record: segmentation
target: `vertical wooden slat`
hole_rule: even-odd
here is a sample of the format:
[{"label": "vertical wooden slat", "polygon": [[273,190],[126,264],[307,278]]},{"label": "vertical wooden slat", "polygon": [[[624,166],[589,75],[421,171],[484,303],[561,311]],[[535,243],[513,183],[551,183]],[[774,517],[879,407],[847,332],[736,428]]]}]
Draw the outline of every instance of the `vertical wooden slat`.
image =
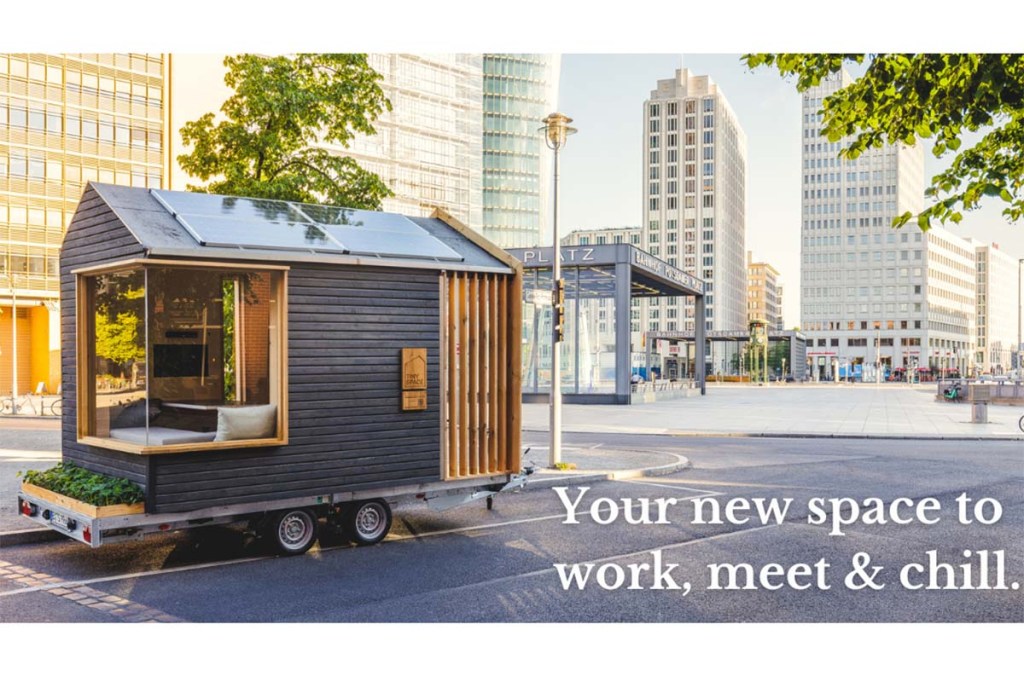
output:
[{"label": "vertical wooden slat", "polygon": [[488,379],[490,388],[488,404],[488,439],[489,467],[491,472],[500,473],[497,454],[498,442],[496,437],[497,415],[497,400],[499,392],[503,390],[497,379],[497,369],[499,361],[498,348],[498,331],[499,319],[497,315],[497,276],[493,275],[489,277],[488,290],[489,332],[488,357],[489,355]]},{"label": "vertical wooden slat", "polygon": [[479,277],[474,273],[469,279],[469,351],[468,355],[470,420],[470,463],[469,473],[474,475],[479,473],[479,457],[480,453],[479,442],[479,371]]},{"label": "vertical wooden slat", "polygon": [[449,475],[455,479],[459,474],[459,421],[462,417],[459,411],[459,357],[457,353],[459,346],[459,315],[461,311],[459,304],[459,279],[457,273],[449,277],[449,317],[446,322],[449,328],[449,381],[447,399],[449,403]]},{"label": "vertical wooden slat", "polygon": [[506,360],[508,351],[508,328],[507,287],[506,282],[508,278],[500,277],[497,283],[497,310],[500,322],[498,332],[498,346],[501,350],[498,366],[498,379],[497,404],[498,414],[495,424],[498,447],[498,469],[503,472],[507,471],[509,445],[507,411],[508,404],[507,395],[507,385],[508,369]]},{"label": "vertical wooden slat", "polygon": [[441,349],[444,359],[444,384],[441,388],[441,398],[444,402],[443,407],[444,430],[442,431],[444,439],[444,474],[446,478],[455,478],[455,463],[458,457],[458,442],[455,437],[455,404],[452,398],[453,377],[455,372],[455,339],[453,335],[455,328],[454,316],[455,296],[451,273],[445,273],[442,279],[443,284],[442,294],[444,302],[444,316],[440,323],[444,326],[444,345]]},{"label": "vertical wooden slat", "polygon": [[459,347],[458,351],[459,361],[459,394],[458,398],[460,407],[459,434],[460,444],[458,476],[464,476],[469,474],[470,442],[469,395],[469,387],[468,380],[470,373],[468,363],[468,329],[469,325],[468,292],[467,276],[459,278]]},{"label": "vertical wooden slat", "polygon": [[[509,372],[506,390],[508,391],[509,457],[507,471],[518,472],[521,467],[521,387],[522,375],[521,350],[522,294],[522,272],[520,268],[509,280],[508,326],[509,330],[507,347]],[[558,371],[557,365],[553,365],[554,371]]]},{"label": "vertical wooden slat", "polygon": [[491,473],[489,442],[490,423],[488,406],[490,401],[491,384],[489,380],[490,366],[489,340],[490,336],[489,324],[490,320],[490,310],[488,302],[490,275],[483,274],[480,278],[479,292],[480,306],[480,389],[478,401],[480,416],[480,431],[479,435],[480,449],[480,473],[484,474]]}]

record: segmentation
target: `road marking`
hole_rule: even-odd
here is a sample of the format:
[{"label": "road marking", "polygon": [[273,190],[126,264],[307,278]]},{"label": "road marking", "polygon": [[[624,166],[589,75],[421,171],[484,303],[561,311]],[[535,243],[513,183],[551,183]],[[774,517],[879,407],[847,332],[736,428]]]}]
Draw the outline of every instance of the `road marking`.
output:
[{"label": "road marking", "polygon": [[[608,563],[640,555],[645,555],[655,551],[674,549],[723,538],[728,538],[772,528],[779,528],[778,523],[769,525],[753,527],[689,540],[612,556],[582,560],[573,563],[581,564],[590,563]],[[514,575],[495,578],[479,582],[440,589],[414,595],[404,595],[400,597],[374,602],[375,606],[411,596],[421,597],[427,594],[433,595],[441,593],[449,593],[488,586],[519,579],[534,577],[558,571],[555,565],[551,567]]]},{"label": "road marking", "polygon": [[10,591],[0,594],[0,596],[43,591],[104,613],[128,622],[144,623],[153,622],[183,622],[182,620],[157,609],[148,607],[142,604],[86,586],[84,581],[69,583],[50,575],[6,562],[0,560],[0,577],[25,585],[23,589]]},{"label": "road marking", "polygon": [[52,588],[65,588],[146,577],[157,575],[181,572],[239,564],[275,558],[270,556],[261,556],[217,562],[184,566],[103,577],[57,582],[49,586],[32,586],[20,589],[0,592],[0,597],[16,595],[45,590]]},{"label": "road marking", "polygon": [[[715,496],[724,495],[724,492],[680,486],[675,486],[666,484],[634,479],[624,479],[620,482],[638,485],[643,485],[680,490],[691,491],[705,494],[705,496]],[[701,495],[695,496],[700,497]]]},{"label": "road marking", "polygon": [[[21,581],[26,587],[18,589],[0,592],[0,598],[4,597],[49,590],[56,588],[72,588],[100,583],[134,579],[212,568],[283,558],[275,556],[259,556],[224,561],[199,564],[94,578],[64,581],[47,575],[55,582],[45,585]],[[415,535],[389,537],[383,542],[395,542],[472,531],[559,519],[564,519],[564,514],[553,515],[508,521],[498,523],[431,531]],[[352,546],[319,548],[316,553],[324,553],[338,550],[353,549]],[[31,569],[22,569],[30,573]]]},{"label": "road marking", "polygon": [[[489,524],[432,531],[410,535],[406,535],[394,537],[389,537],[383,542],[391,542],[400,541],[465,532],[537,522],[556,519],[564,519],[566,514],[556,514],[547,516],[516,520]],[[322,551],[344,548],[338,547],[333,547]]]}]

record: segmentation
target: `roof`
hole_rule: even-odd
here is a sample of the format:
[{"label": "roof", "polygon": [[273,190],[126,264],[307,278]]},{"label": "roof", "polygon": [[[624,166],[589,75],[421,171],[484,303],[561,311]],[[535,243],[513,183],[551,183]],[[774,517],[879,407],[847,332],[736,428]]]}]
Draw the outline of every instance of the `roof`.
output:
[{"label": "roof", "polygon": [[466,271],[513,272],[513,268],[502,260],[505,253],[476,235],[469,237],[439,217],[419,218],[392,213],[343,209],[334,207],[196,193],[153,190],[92,182],[88,183],[151,257],[319,263]]}]

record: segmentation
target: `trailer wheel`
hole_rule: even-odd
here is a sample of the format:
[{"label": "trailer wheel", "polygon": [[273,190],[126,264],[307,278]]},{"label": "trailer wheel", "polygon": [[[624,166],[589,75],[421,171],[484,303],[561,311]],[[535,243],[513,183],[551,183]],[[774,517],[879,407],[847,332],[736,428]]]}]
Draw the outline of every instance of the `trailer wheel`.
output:
[{"label": "trailer wheel", "polygon": [[306,509],[294,509],[279,512],[273,515],[265,529],[265,538],[278,553],[285,555],[300,555],[308,551],[317,540],[318,522],[316,515]]},{"label": "trailer wheel", "polygon": [[387,502],[381,499],[375,499],[352,503],[345,518],[345,531],[350,540],[359,545],[373,545],[384,539],[390,530],[392,523],[392,515],[391,510]]}]

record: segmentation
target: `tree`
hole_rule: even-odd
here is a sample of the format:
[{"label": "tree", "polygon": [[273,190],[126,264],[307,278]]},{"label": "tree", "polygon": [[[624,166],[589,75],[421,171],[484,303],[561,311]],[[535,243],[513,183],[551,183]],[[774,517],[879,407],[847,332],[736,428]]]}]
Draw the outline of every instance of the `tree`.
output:
[{"label": "tree", "polygon": [[[848,140],[839,157],[853,159],[868,149],[888,143],[916,144],[919,138],[935,138],[933,153],[937,158],[954,151],[955,156],[947,169],[933,178],[925,194],[934,202],[916,217],[920,228],[927,231],[932,219],[960,223],[963,211],[976,208],[984,196],[998,197],[1008,205],[1002,212],[1009,222],[1019,220],[1024,211],[1024,55],[1011,54],[747,54],[742,59],[750,67],[775,66],[783,77],[795,75],[799,92],[815,86],[826,76],[840,71],[844,63],[869,63],[865,75],[823,100],[821,133],[831,142]],[[961,150],[965,132],[984,132],[977,144]],[[901,227],[914,217],[909,211],[893,219],[893,227]]]},{"label": "tree", "polygon": [[183,170],[207,184],[187,187],[192,191],[327,204],[379,211],[382,199],[393,195],[378,175],[361,168],[353,158],[334,154],[316,145],[319,141],[347,145],[357,133],[374,135],[373,121],[391,106],[377,82],[382,78],[369,65],[365,54],[305,54],[272,57],[244,54],[225,58],[226,82],[235,92],[222,106],[223,119],[217,122],[212,112],[185,124],[181,130],[184,143],[193,149],[177,158]]}]

